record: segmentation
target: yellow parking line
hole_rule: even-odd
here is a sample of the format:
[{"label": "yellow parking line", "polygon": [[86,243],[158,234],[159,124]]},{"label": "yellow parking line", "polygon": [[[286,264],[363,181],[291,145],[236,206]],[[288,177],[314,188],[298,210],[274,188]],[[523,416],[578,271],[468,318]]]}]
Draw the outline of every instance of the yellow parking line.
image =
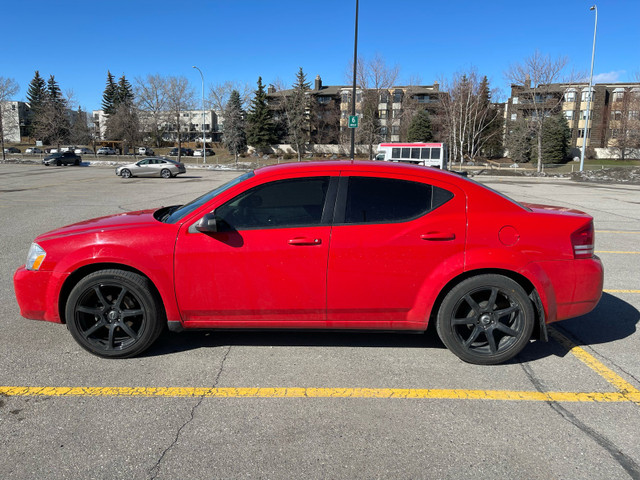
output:
[{"label": "yellow parking line", "polygon": [[552,337],[566,348],[577,358],[584,363],[601,376],[609,383],[615,387],[618,391],[630,401],[634,402],[640,405],[640,391],[620,376],[607,367],[593,356],[567,338],[552,327],[549,327],[549,333]]},{"label": "yellow parking line", "polygon": [[388,399],[436,399],[526,401],[587,402],[617,402],[640,401],[640,392],[548,392],[526,391],[447,389],[339,388],[216,388],[128,387],[48,387],[4,386],[0,388],[0,395],[26,397],[154,397],[175,398],[194,397],[217,398],[365,398]]},{"label": "yellow parking line", "polygon": [[636,251],[595,251],[595,253],[602,254],[602,253],[609,254],[640,254],[640,252]]},{"label": "yellow parking line", "polygon": [[640,290],[619,289],[604,289],[603,292],[606,293],[640,293]]}]

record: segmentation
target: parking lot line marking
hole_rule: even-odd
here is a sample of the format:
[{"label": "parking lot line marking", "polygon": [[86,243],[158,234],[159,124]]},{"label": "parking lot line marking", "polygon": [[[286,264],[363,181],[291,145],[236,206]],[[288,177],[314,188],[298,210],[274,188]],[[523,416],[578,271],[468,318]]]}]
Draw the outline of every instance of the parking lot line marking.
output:
[{"label": "parking lot line marking", "polygon": [[610,254],[640,254],[640,252],[636,251],[607,251],[601,250],[603,251],[595,251],[595,253],[599,253],[599,254],[603,253]]},{"label": "parking lot line marking", "polygon": [[615,387],[620,393],[631,401],[640,405],[640,391],[620,376],[607,367],[593,356],[577,345],[568,338],[560,333],[557,329],[550,327],[549,334],[558,342],[577,358],[584,363],[601,376],[609,383]]},{"label": "parking lot line marking", "polygon": [[608,230],[595,230],[595,233],[606,233],[625,234],[640,234],[640,231],[628,231]]},{"label": "parking lot line marking", "polygon": [[145,397],[182,398],[194,397],[215,398],[344,398],[393,399],[437,399],[460,400],[484,400],[550,402],[617,403],[633,401],[640,402],[640,392],[556,392],[449,389],[337,388],[191,388],[151,387],[51,387],[1,386],[0,395],[22,397]]},{"label": "parking lot line marking", "polygon": [[617,289],[604,289],[603,292],[606,293],[640,293],[640,290]]}]

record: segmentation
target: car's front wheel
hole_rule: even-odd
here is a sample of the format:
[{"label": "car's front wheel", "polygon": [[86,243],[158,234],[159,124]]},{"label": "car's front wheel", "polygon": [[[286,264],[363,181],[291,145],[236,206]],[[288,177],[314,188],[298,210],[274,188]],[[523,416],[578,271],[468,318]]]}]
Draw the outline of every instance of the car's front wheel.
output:
[{"label": "car's front wheel", "polygon": [[98,356],[113,358],[124,358],[136,355],[147,349],[159,336],[165,323],[162,305],[153,292],[152,284],[147,278],[135,273],[114,269],[95,272],[86,276],[75,285],[68,298],[65,311],[68,328],[75,340],[85,349]]},{"label": "car's front wheel", "polygon": [[163,178],[167,179],[172,177],[171,171],[168,169],[162,169],[161,172],[162,179]]},{"label": "car's front wheel", "polygon": [[499,364],[508,360],[519,353],[531,339],[535,318],[532,303],[524,289],[515,281],[502,275],[488,274],[469,278],[456,285],[445,297],[439,310],[436,324],[438,333],[442,341],[453,353],[466,362],[483,365]]},{"label": "car's front wheel", "polygon": [[121,176],[124,178],[130,178],[132,176],[131,171],[127,169],[123,169],[121,172]]}]

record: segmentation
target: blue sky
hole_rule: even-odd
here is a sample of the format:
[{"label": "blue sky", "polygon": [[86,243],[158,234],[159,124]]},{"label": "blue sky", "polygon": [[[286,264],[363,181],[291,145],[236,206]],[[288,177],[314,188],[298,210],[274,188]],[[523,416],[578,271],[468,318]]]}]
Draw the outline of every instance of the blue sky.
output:
[{"label": "blue sky", "polygon": [[[99,109],[108,69],[118,78],[123,74],[132,82],[148,74],[183,75],[189,79],[199,94],[202,80],[192,64],[202,69],[206,85],[234,81],[255,85],[259,75],[267,85],[278,80],[291,85],[300,66],[311,82],[319,73],[325,85],[348,83],[345,74],[353,57],[355,0],[271,0],[193,0],[171,1],[160,0],[6,1],[3,6],[2,45],[0,56],[0,76],[15,78],[21,89],[16,99],[22,101],[36,69],[46,79],[53,73],[63,92],[72,90],[78,104],[87,110]],[[444,1],[410,0],[360,0],[358,54],[367,60],[377,54],[383,57],[388,65],[400,67],[400,85],[418,77],[423,85],[474,68],[508,97],[508,83],[503,75],[506,69],[538,50],[553,57],[568,56],[572,69],[588,72],[590,62],[594,23],[593,0],[538,0],[534,2],[450,0]],[[640,71],[640,0],[599,0],[598,5],[598,27],[594,78],[603,81],[632,81]]]}]

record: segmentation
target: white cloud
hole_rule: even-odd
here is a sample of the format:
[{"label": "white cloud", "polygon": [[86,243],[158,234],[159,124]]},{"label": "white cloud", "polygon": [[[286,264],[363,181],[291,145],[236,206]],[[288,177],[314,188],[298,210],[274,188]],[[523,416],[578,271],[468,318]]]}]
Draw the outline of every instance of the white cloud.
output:
[{"label": "white cloud", "polygon": [[619,71],[612,71],[610,72],[597,74],[593,76],[593,83],[612,83],[619,82],[621,77],[627,73],[624,69]]}]

